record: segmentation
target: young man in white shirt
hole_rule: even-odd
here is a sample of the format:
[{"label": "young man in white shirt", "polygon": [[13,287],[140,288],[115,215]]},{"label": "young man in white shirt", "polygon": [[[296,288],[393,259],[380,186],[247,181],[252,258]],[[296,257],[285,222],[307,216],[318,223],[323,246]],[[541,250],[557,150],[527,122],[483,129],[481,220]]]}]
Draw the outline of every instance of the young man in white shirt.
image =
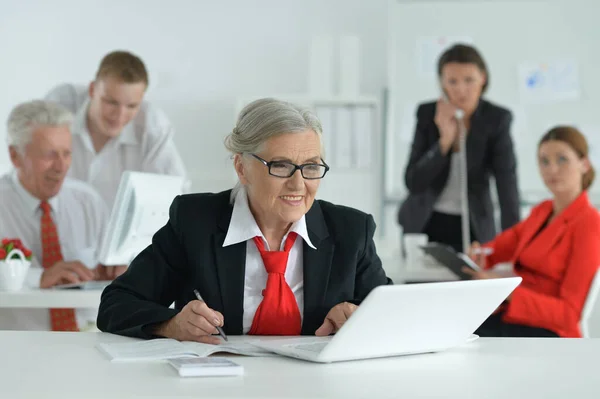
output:
[{"label": "young man in white shirt", "polygon": [[[127,170],[181,176],[185,176],[185,168],[173,141],[174,130],[164,113],[143,100],[148,84],[148,73],[142,60],[133,54],[123,51],[116,51],[108,54],[102,59],[94,81],[87,85],[62,84],[52,89],[46,96],[47,100],[58,102],[74,113],[75,117],[72,130],[73,136],[73,160],[69,176],[88,182],[96,188],[109,207],[113,205],[122,173]],[[188,182],[183,189],[187,191]]]},{"label": "young man in white shirt", "polygon": [[[32,264],[26,283],[32,287],[49,288],[58,284],[111,279],[124,272],[125,267],[107,267],[97,264],[95,257],[97,246],[108,218],[108,209],[98,193],[87,183],[65,178],[71,163],[71,132],[72,115],[68,110],[57,104],[38,100],[20,104],[12,110],[7,123],[9,152],[15,170],[0,177],[0,238],[17,238],[33,252]],[[70,309],[60,309],[62,320],[58,319],[56,310],[40,309],[18,309],[0,308],[0,329],[23,330],[61,330],[76,331],[86,328],[95,318],[95,311],[74,311]]]}]

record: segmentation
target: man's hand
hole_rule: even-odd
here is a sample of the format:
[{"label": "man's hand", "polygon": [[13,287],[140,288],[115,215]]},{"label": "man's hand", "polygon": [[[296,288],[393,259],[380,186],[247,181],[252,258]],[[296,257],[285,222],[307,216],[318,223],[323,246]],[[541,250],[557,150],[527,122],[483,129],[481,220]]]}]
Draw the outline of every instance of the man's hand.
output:
[{"label": "man's hand", "polygon": [[221,343],[220,338],[211,335],[218,333],[216,326],[223,326],[224,322],[224,318],[221,313],[208,307],[204,301],[193,300],[183,307],[179,313],[171,319],[157,326],[155,334],[163,337],[176,339],[180,341],[195,341],[210,344],[217,344]]},{"label": "man's hand", "polygon": [[127,265],[110,266],[106,266],[101,264],[99,264],[94,271],[95,271],[95,275],[94,279],[99,281],[112,280],[121,275],[127,270]]},{"label": "man's hand", "polygon": [[327,336],[337,332],[349,318],[352,314],[358,307],[355,305],[347,302],[343,302],[333,307],[328,313],[323,324],[316,330],[315,335],[320,336]]},{"label": "man's hand", "polygon": [[94,271],[91,270],[78,261],[67,262],[61,261],[56,263],[51,267],[44,270],[41,277],[40,288],[49,288],[56,285],[62,284],[77,283],[94,279]]}]

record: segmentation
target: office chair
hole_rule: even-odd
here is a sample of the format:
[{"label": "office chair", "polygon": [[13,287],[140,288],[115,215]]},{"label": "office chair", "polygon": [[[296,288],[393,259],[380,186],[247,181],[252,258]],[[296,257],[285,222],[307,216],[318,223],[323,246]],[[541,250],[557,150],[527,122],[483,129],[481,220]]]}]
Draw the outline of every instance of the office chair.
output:
[{"label": "office chair", "polygon": [[595,320],[598,327],[596,330],[600,330],[600,317],[592,318],[596,309],[600,307],[600,267],[599,267],[592,282],[582,311],[580,323],[580,327],[584,338],[596,338],[600,337],[600,331],[595,331],[594,336],[590,331],[590,321]]}]

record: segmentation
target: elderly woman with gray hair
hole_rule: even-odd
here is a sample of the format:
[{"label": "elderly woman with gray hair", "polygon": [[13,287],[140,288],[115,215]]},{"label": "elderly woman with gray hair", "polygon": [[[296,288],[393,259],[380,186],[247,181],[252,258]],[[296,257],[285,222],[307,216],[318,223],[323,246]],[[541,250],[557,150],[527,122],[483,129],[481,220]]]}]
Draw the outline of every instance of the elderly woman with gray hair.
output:
[{"label": "elderly woman with gray hair", "polygon": [[[219,193],[190,194],[177,197],[171,205],[169,222],[155,234],[151,245],[136,257],[125,274],[114,281],[103,293],[97,323],[102,331],[143,338],[164,337],[218,344],[217,326],[227,334],[282,335],[329,335],[337,331],[371,290],[377,286],[391,283],[383,271],[373,240],[375,225],[372,216],[356,210],[315,199],[320,182],[330,168],[324,161],[321,123],[310,110],[273,99],[260,99],[241,110],[236,126],[224,143],[233,156],[233,162],[239,181],[234,189]],[[198,291],[202,300],[197,299],[194,290]]]}]

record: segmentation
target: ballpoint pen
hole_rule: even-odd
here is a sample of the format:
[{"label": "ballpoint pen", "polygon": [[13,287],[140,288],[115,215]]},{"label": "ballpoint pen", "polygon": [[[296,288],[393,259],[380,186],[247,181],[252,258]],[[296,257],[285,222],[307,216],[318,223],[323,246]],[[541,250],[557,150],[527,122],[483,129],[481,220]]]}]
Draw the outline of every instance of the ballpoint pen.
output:
[{"label": "ballpoint pen", "polygon": [[[226,341],[228,341],[228,339],[222,328],[219,326],[215,326],[220,336]],[[193,291],[195,295],[198,300],[203,301],[203,300],[198,291],[199,290],[194,289],[194,291]]]}]

